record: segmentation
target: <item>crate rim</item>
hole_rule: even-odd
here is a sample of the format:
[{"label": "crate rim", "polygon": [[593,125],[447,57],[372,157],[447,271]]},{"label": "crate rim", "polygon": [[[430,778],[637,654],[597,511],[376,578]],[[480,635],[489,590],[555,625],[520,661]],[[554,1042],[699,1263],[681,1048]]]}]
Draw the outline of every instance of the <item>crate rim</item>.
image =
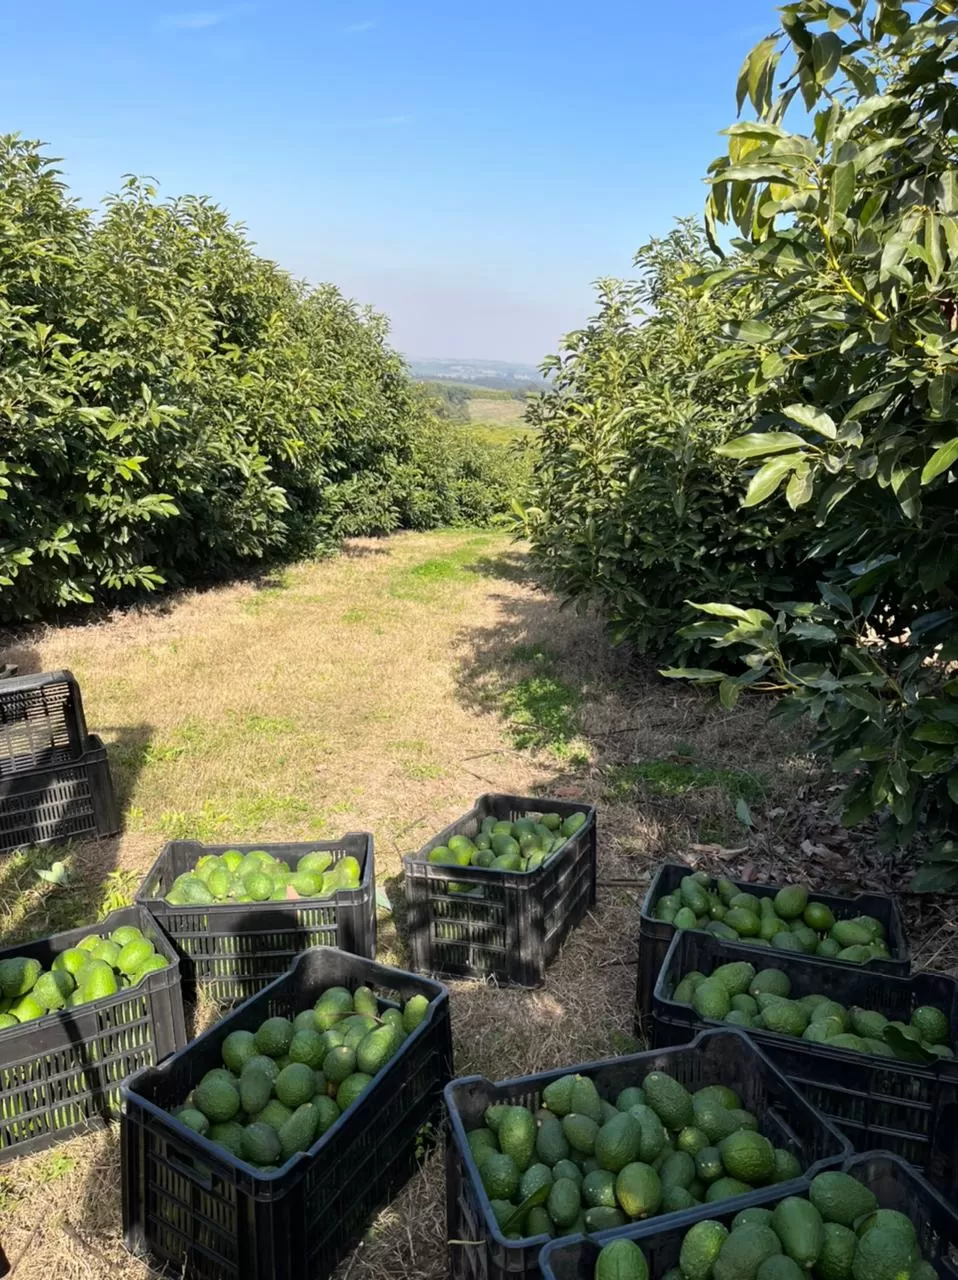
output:
[{"label": "crate rim", "polygon": [[[184,839],[167,841],[141,882],[134,898],[134,903],[144,906],[153,913],[216,912],[235,911],[238,907],[255,908],[302,908],[307,904],[344,905],[352,895],[365,892],[373,885],[374,835],[367,831],[344,832],[338,839],[319,841],[275,841],[259,843],[242,842],[214,844],[196,840]],[[148,896],[145,891],[161,862],[174,845],[187,844],[206,849],[261,849],[265,851],[282,846],[291,849],[300,844],[305,851],[323,851],[325,846],[338,845],[351,836],[365,841],[362,872],[358,887],[347,889],[338,889],[330,896],[319,898],[303,898],[239,903],[235,901],[226,901],[203,904],[171,904],[165,898]]]},{"label": "crate rim", "polygon": [[[516,1239],[505,1237],[492,1210],[490,1201],[469,1146],[467,1134],[453,1100],[453,1090],[458,1086],[481,1083],[500,1089],[522,1084],[537,1076],[553,1078],[570,1074],[582,1074],[603,1069],[610,1064],[662,1055],[672,1052],[695,1050],[705,1040],[729,1033],[736,1039],[748,1042],[746,1056],[752,1051],[797,1094],[801,1101],[815,1113],[816,1118],[846,1150],[846,1156],[834,1156],[835,1162],[847,1157],[852,1145],[829,1119],[812,1107],[757,1045],[736,1027],[699,1030],[687,1044],[643,1051],[544,1071],[493,1082],[478,1074],[454,1079],[444,1087],[443,1098],[446,1114],[459,1154],[465,1163],[466,1173],[478,1195],[485,1220],[486,1231],[500,1247],[505,1249],[530,1248],[540,1241],[548,1241],[554,1238],[544,1234]],[[680,1225],[687,1215],[694,1215],[697,1210],[679,1210],[672,1214],[663,1214],[648,1220],[662,1222],[667,1218],[672,1219],[670,1227]],[[786,1188],[806,1187],[809,1180],[806,1170],[800,1177],[777,1185]],[[611,1228],[611,1234],[621,1233],[627,1228]],[[558,1237],[566,1244],[570,1238],[584,1238],[580,1237]],[[601,1233],[594,1233],[587,1238],[594,1239]],[[731,1202],[743,1197],[729,1197]]]},{"label": "crate rim", "polygon": [[[269,984],[231,1009],[203,1032],[161,1063],[141,1068],[120,1083],[121,1112],[125,1114],[127,1097],[135,1093],[137,1106],[146,1111],[162,1124],[170,1124],[181,1141],[202,1142],[208,1154],[244,1176],[270,1184],[281,1177],[287,1178],[301,1160],[316,1157],[325,1140],[345,1122],[353,1106],[363,1098],[366,1089],[305,1152],[296,1152],[274,1171],[263,1171],[234,1155],[183,1123],[172,1113],[136,1091],[136,1082],[148,1073],[157,1071],[211,1037],[224,1023],[254,1000],[264,1000],[274,987],[292,977],[305,958],[315,953],[332,953],[368,964],[376,964],[380,962],[331,947],[312,947],[297,954],[289,970],[273,979]],[[438,989],[430,998],[427,1014],[403,1044],[424,1036],[444,1003],[449,1001],[448,988],[434,978],[389,966],[381,966],[400,976]],[[395,1060],[395,1054],[377,1072],[367,1090],[374,1087]]]},{"label": "crate rim", "polygon": [[5,1045],[26,1028],[39,1029],[53,1026],[56,1019],[79,1012],[112,1008],[115,1004],[123,1003],[142,988],[151,979],[166,975],[180,979],[180,958],[160,924],[145,905],[135,902],[128,906],[115,909],[102,919],[89,926],[78,926],[74,929],[15,944],[0,950],[0,960],[16,957],[21,947],[32,946],[53,941],[68,934],[84,931],[83,936],[87,936],[109,922],[116,914],[133,910],[145,912],[156,927],[157,938],[154,947],[158,950],[162,947],[162,953],[169,962],[164,969],[145,974],[135,986],[121,988],[117,992],[86,1003],[76,1009],[63,1008],[49,1011],[39,1018],[32,1019],[28,1022],[0,1029],[0,1056]]},{"label": "crate rim", "polygon": [[587,814],[586,821],[566,842],[557,854],[568,853],[567,843],[597,825],[597,805],[593,802],[568,800],[557,797],[528,797],[506,792],[486,792],[481,794],[467,811],[443,827],[416,851],[403,855],[403,864],[416,868],[417,875],[424,869],[431,880],[467,879],[477,875],[480,881],[485,878],[514,887],[520,887],[535,883],[547,869],[553,871],[561,865],[562,858],[553,863],[551,856],[531,872],[505,871],[499,868],[470,866],[455,867],[450,864],[430,863],[426,855],[431,848],[435,848],[447,832],[455,834],[453,829],[474,813],[488,797],[505,797],[535,802],[548,800]]},{"label": "crate rim", "polygon": [[[802,1037],[791,1036],[761,1028],[749,1028],[742,1031],[749,1039],[754,1034],[772,1037],[774,1044],[792,1048],[811,1045],[810,1052],[826,1051],[826,1058],[834,1054],[842,1061],[860,1064],[863,1059],[875,1064],[895,1065],[902,1069],[926,1070],[935,1075],[953,1073],[956,1060],[940,1058],[931,1063],[913,1063],[897,1058],[890,1059],[881,1055],[802,1041]],[[660,1014],[653,1008],[652,1016],[694,1030],[699,1022],[713,1030],[727,1025],[722,1020],[702,1017],[692,1005],[676,1001],[673,996],[665,996],[661,989],[669,966],[674,960],[673,953],[679,949],[683,934],[692,930],[676,930],[658,974],[653,992],[653,1002],[658,1001],[664,1008]],[[852,969],[870,977],[909,983],[920,977],[927,976],[953,982],[958,989],[958,981],[948,974],[927,970],[912,971],[907,975],[879,973],[864,966],[851,965]],[[831,969],[834,962],[825,957],[808,955],[796,952],[784,952],[790,961],[807,964],[812,969]],[[712,937],[711,945],[732,952],[734,960],[740,951],[752,951],[746,944],[738,943]],[[669,1007],[690,1011],[691,1021],[687,1023],[684,1018],[668,1017]],[[843,974],[848,972],[847,962],[840,962]],[[775,950],[769,946],[768,951],[774,956]]]},{"label": "crate rim", "polygon": [[[628,1239],[641,1244],[651,1233],[647,1228],[656,1220],[647,1220],[588,1234],[580,1233],[564,1237],[546,1237],[547,1243],[540,1252],[540,1259],[549,1263],[550,1254],[575,1244],[592,1243],[600,1249],[618,1239]],[[838,1169],[823,1172],[849,1172],[857,1165],[877,1159],[887,1160],[920,1185],[922,1191],[937,1202],[936,1208],[948,1216],[955,1217],[956,1210],[927,1179],[923,1174],[894,1153],[885,1149],[877,1148],[848,1158]],[[762,1204],[770,1205],[779,1198],[800,1194],[807,1196],[811,1178],[778,1184],[772,1184],[756,1190],[756,1194],[769,1193]],[[682,1211],[686,1218],[685,1222],[676,1219],[668,1231],[681,1230],[703,1220],[696,1210]],[[789,1189],[803,1182],[805,1186],[801,1193]],[[770,1194],[781,1187],[781,1197]],[[703,1204],[700,1208],[715,1207]]]}]

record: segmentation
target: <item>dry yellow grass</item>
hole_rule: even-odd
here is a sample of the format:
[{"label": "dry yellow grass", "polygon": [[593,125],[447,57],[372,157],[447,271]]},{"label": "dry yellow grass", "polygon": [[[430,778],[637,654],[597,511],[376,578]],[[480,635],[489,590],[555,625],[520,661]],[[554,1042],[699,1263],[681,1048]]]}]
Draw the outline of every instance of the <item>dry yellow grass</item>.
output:
[{"label": "dry yellow grass", "polygon": [[[627,670],[625,659],[609,652],[594,620],[563,610],[525,577],[523,554],[497,533],[459,531],[357,541],[337,560],[294,567],[270,580],[185,595],[89,626],[44,629],[6,645],[1,656],[27,670],[71,667],[81,682],[90,726],[106,737],[126,812],[126,829],[118,840],[81,846],[71,854],[74,889],[32,894],[25,921],[20,898],[4,902],[3,935],[42,934],[80,899],[77,885],[94,892],[114,867],[134,886],[168,837],[192,834],[205,839],[309,838],[350,829],[371,829],[376,837],[378,881],[395,898],[402,857],[486,790],[521,792],[554,786],[600,799],[599,894],[595,910],[571,938],[541,991],[501,990],[489,984],[454,983],[452,998],[457,1071],[499,1078],[621,1051],[631,1031],[637,915],[650,867],[706,830],[735,822],[724,770],[747,771],[771,791],[791,785],[807,768],[757,703],[727,715],[694,691]],[[0,1242],[21,1280],[144,1280],[150,1271],[124,1253],[121,1237],[116,1131],[75,1140],[46,1153],[0,1166]],[[436,1280],[445,1274],[441,1161],[436,1158],[383,1216],[341,1272],[352,1280],[401,1275]],[[690,742],[703,769],[701,784],[681,795],[646,783],[637,804],[633,763],[683,759]],[[530,716],[542,720],[540,750],[518,748]],[[387,956],[403,956],[388,921],[381,934]]]},{"label": "dry yellow grass", "polygon": [[522,424],[526,404],[520,400],[475,397],[467,401],[470,420],[474,422],[496,424]]}]

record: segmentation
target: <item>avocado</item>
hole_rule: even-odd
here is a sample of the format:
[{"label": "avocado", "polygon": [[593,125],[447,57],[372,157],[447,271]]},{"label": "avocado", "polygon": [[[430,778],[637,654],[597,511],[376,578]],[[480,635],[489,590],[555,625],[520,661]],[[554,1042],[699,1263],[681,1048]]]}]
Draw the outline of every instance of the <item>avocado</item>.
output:
[{"label": "avocado", "polygon": [[868,945],[873,939],[873,934],[868,928],[853,920],[839,920],[832,927],[830,934],[842,949],[859,945]]},{"label": "avocado", "polygon": [[562,1124],[559,1118],[555,1116],[548,1116],[542,1120],[538,1127],[536,1137],[536,1154],[542,1162],[551,1167],[568,1157],[570,1148],[562,1128]]},{"label": "avocado", "polygon": [[518,1190],[520,1173],[512,1157],[504,1153],[491,1152],[484,1158],[479,1167],[481,1181],[490,1199],[500,1199],[511,1200]]},{"label": "avocado", "polygon": [[851,1229],[836,1222],[826,1222],[824,1228],[824,1243],[815,1268],[816,1280],[851,1280],[853,1261],[857,1245],[857,1238]]},{"label": "avocado", "polygon": [[747,993],[755,976],[755,967],[748,962],[738,961],[721,965],[712,972],[711,979],[722,983],[732,999],[739,998]]},{"label": "avocado", "polygon": [[563,1133],[570,1147],[576,1152],[586,1155],[593,1155],[595,1147],[595,1143],[599,1130],[598,1124],[589,1117],[574,1113],[570,1113],[562,1118]]},{"label": "avocado", "polygon": [[283,1160],[289,1159],[294,1153],[308,1150],[315,1139],[318,1122],[318,1113],[312,1105],[308,1102],[299,1106],[279,1130],[280,1153]]},{"label": "avocado", "polygon": [[547,1211],[552,1221],[560,1231],[569,1228],[579,1216],[581,1206],[579,1186],[569,1178],[559,1178],[551,1186],[546,1204]]},{"label": "avocado", "polygon": [[652,1216],[658,1211],[662,1197],[662,1185],[659,1176],[649,1164],[634,1162],[627,1165],[619,1172],[616,1182],[616,1197],[621,1207],[628,1217],[634,1220],[640,1220]]},{"label": "avocado", "polygon": [[595,1138],[594,1153],[602,1169],[617,1173],[626,1165],[636,1160],[639,1154],[642,1140],[642,1129],[637,1119],[628,1112],[620,1112],[601,1126]]},{"label": "avocado", "polygon": [[763,1226],[743,1226],[732,1231],[723,1242],[713,1265],[712,1275],[715,1280],[757,1280],[758,1269],[766,1259],[782,1253],[781,1243],[773,1230]]},{"label": "avocado", "polygon": [[721,1249],[729,1234],[727,1228],[719,1222],[707,1219],[692,1226],[683,1238],[679,1258],[679,1268],[685,1280],[711,1280],[713,1267]]},{"label": "avocado", "polygon": [[706,1196],[706,1203],[712,1203],[750,1193],[753,1189],[751,1185],[735,1178],[725,1176],[718,1179],[709,1186]]},{"label": "avocado", "polygon": [[704,888],[689,875],[681,879],[679,891],[683,906],[691,911],[695,917],[708,914],[709,902],[708,896]]},{"label": "avocado", "polygon": [[761,1134],[743,1128],[723,1139],[719,1145],[719,1151],[726,1173],[732,1177],[755,1186],[761,1186],[772,1180],[775,1163],[774,1150],[770,1141]]},{"label": "avocado", "polygon": [[814,1205],[807,1200],[796,1197],[788,1197],[778,1203],[773,1211],[772,1228],[781,1242],[784,1252],[801,1267],[811,1269],[817,1261],[824,1244],[824,1226],[821,1215]]},{"label": "avocado", "polygon": [[860,1238],[856,1249],[852,1267],[852,1280],[897,1280],[903,1276],[909,1277],[913,1269],[920,1260],[914,1237],[892,1227],[877,1227]]},{"label": "avocado", "polygon": [[800,885],[782,887],[776,894],[773,903],[776,912],[782,919],[792,920],[802,916],[808,903],[808,890],[806,886]]},{"label": "avocado", "polygon": [[540,1162],[530,1165],[521,1175],[517,1194],[519,1201],[523,1202],[543,1187],[551,1187],[555,1180],[553,1173],[549,1167]]},{"label": "avocado", "polygon": [[617,1239],[603,1246],[596,1261],[593,1280],[648,1280],[649,1276],[648,1266],[641,1250],[634,1242],[624,1239]]},{"label": "avocado", "polygon": [[740,906],[731,906],[728,911],[723,922],[728,927],[733,929],[742,937],[751,938],[759,935],[761,926],[759,915]]},{"label": "avocado", "polygon": [[599,1169],[589,1173],[583,1180],[581,1186],[581,1198],[585,1205],[589,1207],[603,1206],[612,1208],[616,1207],[615,1189],[616,1177],[615,1173],[605,1169]]},{"label": "avocado", "polygon": [[765,1260],[760,1266],[756,1275],[756,1280],[808,1280],[808,1272],[799,1267],[792,1259],[784,1255],[775,1255]]},{"label": "avocado", "polygon": [[692,1097],[686,1089],[668,1073],[655,1071],[648,1074],[642,1083],[647,1105],[658,1115],[666,1130],[676,1131],[692,1124],[694,1120]]},{"label": "avocado", "polygon": [[701,1017],[711,1019],[724,1019],[731,1009],[731,998],[727,989],[723,983],[713,978],[709,978],[697,987],[692,997],[692,1006]]},{"label": "avocado", "polygon": [[521,1173],[528,1169],[532,1162],[536,1146],[537,1129],[533,1115],[527,1108],[520,1106],[509,1106],[499,1123],[498,1138],[500,1150],[512,1157]]},{"label": "avocado", "polygon": [[637,1120],[641,1133],[639,1156],[639,1162],[650,1163],[660,1155],[667,1144],[667,1136],[662,1122],[652,1108],[646,1105],[638,1105],[631,1108],[629,1114]]}]

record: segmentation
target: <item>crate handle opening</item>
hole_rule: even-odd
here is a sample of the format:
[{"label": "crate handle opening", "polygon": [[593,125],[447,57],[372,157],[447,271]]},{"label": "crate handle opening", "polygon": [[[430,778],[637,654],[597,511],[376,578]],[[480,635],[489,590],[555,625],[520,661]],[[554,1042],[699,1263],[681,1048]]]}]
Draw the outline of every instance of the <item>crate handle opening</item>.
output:
[{"label": "crate handle opening", "polygon": [[191,1157],[180,1154],[168,1148],[167,1157],[169,1165],[191,1182],[207,1191],[212,1191],[213,1181],[212,1169],[205,1165],[198,1165]]}]

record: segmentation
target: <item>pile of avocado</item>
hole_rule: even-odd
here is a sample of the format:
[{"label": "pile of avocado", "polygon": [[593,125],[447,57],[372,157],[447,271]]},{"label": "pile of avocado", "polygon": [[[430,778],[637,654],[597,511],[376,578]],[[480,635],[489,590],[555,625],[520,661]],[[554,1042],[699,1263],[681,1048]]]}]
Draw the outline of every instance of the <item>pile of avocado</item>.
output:
[{"label": "pile of avocado", "polygon": [[792,985],[788,975],[774,967],[757,971],[749,962],[739,961],[720,965],[707,976],[696,969],[683,976],[671,997],[677,1002],[691,1005],[702,1018],[724,1021],[747,1029],[764,1030],[801,1038],[812,1043],[910,1061],[929,1061],[952,1057],[949,1018],[938,1008],[923,1005],[913,1010],[909,1023],[890,1020],[879,1011],[855,1007],[849,1009],[822,993],[808,994],[796,999],[790,998]]},{"label": "pile of avocado", "polygon": [[682,878],[678,889],[659,898],[652,907],[655,918],[671,924],[678,929],[703,929],[719,939],[859,963],[890,955],[883,924],[874,917],[863,915],[847,919],[836,919],[828,905],[810,900],[806,885],[783,886],[773,897],[760,897],[743,891],[729,879],[721,877],[714,881],[703,871]]},{"label": "pile of avocado", "polygon": [[[734,1217],[730,1230],[720,1222],[708,1219],[691,1226],[682,1239],[678,1265],[654,1280],[932,1280],[936,1280],[937,1270],[923,1259],[912,1220],[898,1211],[880,1208],[872,1191],[850,1175],[839,1172],[825,1172],[812,1179],[807,1198],[788,1197],[769,1207],[747,1208]],[[650,1280],[650,1270],[641,1248],[633,1241],[618,1239],[602,1247],[594,1267],[594,1280]]]},{"label": "pile of avocado", "polygon": [[298,859],[295,871],[283,860],[263,850],[254,850],[245,854],[237,850],[228,850],[220,855],[207,854],[200,857],[192,871],[177,876],[164,899],[171,905],[208,905],[216,903],[240,903],[328,898],[338,890],[358,889],[360,884],[361,868],[357,859],[348,854],[334,863],[331,852],[318,850],[307,852]]},{"label": "pile of avocado", "polygon": [[292,1021],[282,1016],[268,1017],[255,1032],[240,1029],[227,1035],[220,1049],[224,1066],[209,1070],[174,1114],[185,1125],[262,1171],[275,1171],[297,1152],[306,1151],[368,1088],[377,1072],[392,1058],[425,1017],[429,1002],[424,995],[413,995],[402,1007],[382,1007],[370,987],[360,986],[353,992],[339,986],[326,989],[311,1008],[301,1011]]},{"label": "pile of avocado", "polygon": [[591,1078],[567,1074],[545,1087],[537,1113],[523,1106],[495,1104],[487,1108],[482,1126],[467,1133],[468,1143],[500,1230],[509,1239],[599,1231],[751,1192],[756,1188],[800,1177],[802,1168],[792,1152],[776,1147],[758,1131],[758,1122],[732,1089],[714,1083],[692,1093],[666,1072],[652,1071],[638,1084],[622,1089],[614,1104],[601,1098]]},{"label": "pile of avocado", "polygon": [[[459,867],[472,866],[514,872],[532,872],[560,852],[568,839],[581,829],[588,817],[584,812],[575,812],[563,820],[558,813],[529,814],[513,822],[488,816],[483,819],[478,832],[473,838],[459,834],[450,837],[447,844],[434,847],[427,856],[429,863]],[[450,884],[450,891],[467,891],[471,886]]]},{"label": "pile of avocado", "polygon": [[49,970],[44,971],[39,961],[30,957],[11,957],[0,961],[0,1031],[64,1009],[72,1009],[89,1002],[114,995],[120,990],[135,986],[148,974],[166,968],[170,962],[156,952],[152,943],[136,926],[120,926],[107,937],[97,934],[86,935],[75,947],[63,951],[55,957]]}]

